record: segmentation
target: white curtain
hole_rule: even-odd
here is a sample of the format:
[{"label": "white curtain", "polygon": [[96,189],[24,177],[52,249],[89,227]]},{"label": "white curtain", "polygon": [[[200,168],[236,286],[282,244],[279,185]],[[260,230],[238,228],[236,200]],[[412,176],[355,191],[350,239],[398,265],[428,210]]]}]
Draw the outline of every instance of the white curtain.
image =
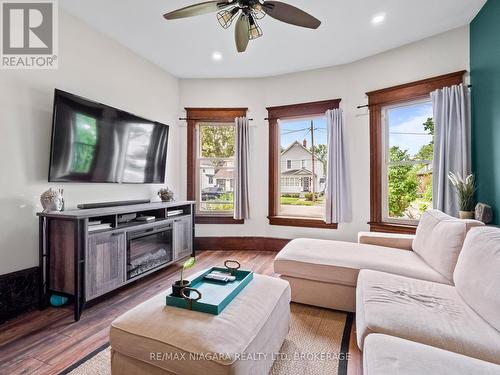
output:
[{"label": "white curtain", "polygon": [[343,113],[341,109],[335,109],[326,111],[327,141],[327,148],[328,152],[327,163],[327,174],[325,194],[326,198],[325,222],[329,224],[334,223],[347,222],[351,220],[351,213],[350,196],[348,188],[348,176],[344,145]]},{"label": "white curtain", "polygon": [[470,93],[468,88],[461,84],[437,90],[431,93],[435,130],[435,140],[433,166],[433,207],[453,216],[457,216],[459,208],[457,195],[448,177],[449,171],[464,177],[471,173],[471,128]]},{"label": "white curtain", "polygon": [[235,119],[236,138],[235,159],[235,172],[234,195],[234,219],[239,220],[249,218],[249,200],[248,187],[249,177],[248,173],[249,153],[249,121],[247,117],[239,117]]}]

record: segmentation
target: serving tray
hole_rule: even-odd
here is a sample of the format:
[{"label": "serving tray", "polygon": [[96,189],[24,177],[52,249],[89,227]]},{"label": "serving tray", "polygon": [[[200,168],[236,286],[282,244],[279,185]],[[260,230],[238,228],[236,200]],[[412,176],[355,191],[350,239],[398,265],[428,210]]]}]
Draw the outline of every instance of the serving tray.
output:
[{"label": "serving tray", "polygon": [[[229,272],[227,268],[213,267],[208,269],[192,280],[190,288],[195,289],[201,294],[201,298],[197,300],[190,300],[182,297],[178,297],[171,295],[167,295],[166,300],[167,305],[216,315],[220,314],[224,309],[253,278],[253,272],[245,270],[235,270],[232,275],[236,277],[236,280],[227,282],[228,283],[206,279],[203,277],[213,271]],[[194,297],[198,298],[195,291],[191,291],[190,297]]]}]

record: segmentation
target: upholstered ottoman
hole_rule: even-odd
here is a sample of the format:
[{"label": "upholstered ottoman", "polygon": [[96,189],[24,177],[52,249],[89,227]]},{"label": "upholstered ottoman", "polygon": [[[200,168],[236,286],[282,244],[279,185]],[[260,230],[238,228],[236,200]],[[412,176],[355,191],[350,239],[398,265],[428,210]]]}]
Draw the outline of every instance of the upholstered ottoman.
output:
[{"label": "upholstered ottoman", "polygon": [[111,365],[113,375],[147,374],[267,374],[272,366],[275,357],[272,353],[278,353],[289,329],[290,313],[290,288],[287,282],[279,279],[255,274],[253,279],[225,309],[220,315],[214,315],[172,307],[165,305],[165,297],[169,291],[160,294],[134,308],[116,319],[112,324],[110,332],[110,341],[112,349]]}]

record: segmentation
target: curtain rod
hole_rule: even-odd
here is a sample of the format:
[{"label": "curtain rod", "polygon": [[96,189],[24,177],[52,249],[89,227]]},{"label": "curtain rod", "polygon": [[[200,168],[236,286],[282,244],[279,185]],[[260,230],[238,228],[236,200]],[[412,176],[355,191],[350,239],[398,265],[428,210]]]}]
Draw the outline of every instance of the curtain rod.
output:
[{"label": "curtain rod", "polygon": [[[359,109],[367,107],[370,107],[370,105],[368,104],[364,105],[360,105],[355,108]],[[468,87],[466,88],[470,88],[473,86],[470,84],[466,86]]]},{"label": "curtain rod", "polygon": [[[211,119],[190,118],[184,117],[179,117],[179,120],[182,121],[191,121],[189,120],[196,121],[207,121],[207,122],[211,120]],[[253,121],[253,118],[249,118],[248,121]]]}]

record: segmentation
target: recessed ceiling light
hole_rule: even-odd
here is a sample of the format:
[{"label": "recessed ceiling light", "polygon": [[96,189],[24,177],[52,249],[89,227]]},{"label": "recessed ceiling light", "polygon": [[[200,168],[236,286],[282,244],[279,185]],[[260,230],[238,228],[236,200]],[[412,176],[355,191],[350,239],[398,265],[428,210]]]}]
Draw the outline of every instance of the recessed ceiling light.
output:
[{"label": "recessed ceiling light", "polygon": [[212,59],[215,61],[221,61],[223,57],[221,53],[217,51],[216,51],[212,53]]},{"label": "recessed ceiling light", "polygon": [[381,23],[385,20],[386,16],[386,14],[384,13],[377,13],[372,19],[372,24],[377,25]]}]

